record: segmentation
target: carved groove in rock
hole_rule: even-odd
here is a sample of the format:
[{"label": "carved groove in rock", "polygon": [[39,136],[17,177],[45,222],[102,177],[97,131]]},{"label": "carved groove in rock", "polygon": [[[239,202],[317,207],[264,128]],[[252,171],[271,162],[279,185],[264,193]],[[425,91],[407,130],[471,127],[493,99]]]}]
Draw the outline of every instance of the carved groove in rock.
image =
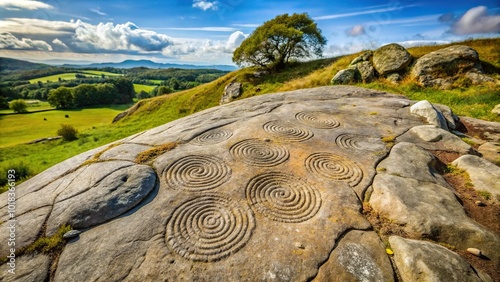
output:
[{"label": "carved groove in rock", "polygon": [[282,139],[286,141],[297,142],[306,141],[314,136],[313,132],[301,127],[298,127],[294,124],[288,122],[278,121],[270,121],[263,125],[263,129],[272,136]]},{"label": "carved groove in rock", "polygon": [[217,144],[228,139],[232,137],[233,133],[231,130],[225,129],[215,129],[203,133],[195,137],[191,142],[192,144],[200,146]]},{"label": "carved groove in rock", "polygon": [[345,149],[349,150],[366,151],[377,151],[385,149],[385,144],[378,138],[360,135],[345,133],[347,134],[342,134],[337,137],[335,141],[338,146]]},{"label": "carved groove in rock", "polygon": [[178,160],[171,164],[167,169],[165,173],[165,177],[168,185],[173,188],[181,188],[190,191],[204,191],[216,188],[230,179],[232,171],[230,167],[222,160],[216,157],[207,155],[189,155]]},{"label": "carved groove in rock", "polygon": [[289,174],[278,172],[268,172],[256,176],[250,180],[246,188],[246,196],[248,201],[253,208],[260,213],[269,218],[276,221],[291,223],[303,222],[311,218],[319,211],[322,202],[320,193],[316,188],[301,180]]},{"label": "carved groove in rock", "polygon": [[244,203],[240,203],[233,201],[229,198],[220,194],[212,193],[200,195],[185,202],[175,209],[167,224],[166,231],[166,244],[174,251],[181,256],[189,260],[209,262],[220,260],[240,250],[249,240],[255,227],[255,222],[253,214],[250,208]]},{"label": "carved groove in rock", "polygon": [[332,117],[329,113],[319,112],[308,111],[304,112],[300,112],[296,114],[295,118],[299,121],[305,124],[314,128],[323,129],[332,129],[340,126],[340,123]]},{"label": "carved groove in rock", "polygon": [[284,147],[280,145],[274,144],[257,139],[249,139],[238,142],[230,148],[231,155],[237,159],[239,159],[245,163],[254,166],[269,167],[278,165],[284,162],[289,159],[289,154],[288,150]]},{"label": "carved groove in rock", "polygon": [[363,171],[356,163],[345,158],[331,153],[321,152],[313,154],[306,159],[305,164],[307,170],[314,175],[331,180],[347,182],[350,186],[356,186],[362,179],[363,175]]}]

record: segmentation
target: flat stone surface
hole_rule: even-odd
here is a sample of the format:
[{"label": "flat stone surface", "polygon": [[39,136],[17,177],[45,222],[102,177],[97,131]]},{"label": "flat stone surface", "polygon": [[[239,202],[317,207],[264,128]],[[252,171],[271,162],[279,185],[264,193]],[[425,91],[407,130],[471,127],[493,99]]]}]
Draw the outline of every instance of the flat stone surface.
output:
[{"label": "flat stone surface", "polygon": [[484,191],[490,194],[491,200],[500,203],[500,168],[494,164],[484,159],[477,156],[469,155],[465,155],[455,160],[452,164],[459,168],[464,170],[468,173],[471,180],[474,186],[474,189],[478,191]]},{"label": "flat stone surface", "polygon": [[404,282],[419,281],[469,281],[480,282],[482,281],[476,273],[472,266],[465,260],[453,252],[439,245],[429,242],[407,239],[396,236],[390,236],[389,242],[394,252],[394,261]]},{"label": "flat stone surface", "polygon": [[500,142],[486,142],[477,148],[478,151],[482,156],[485,159],[497,165],[498,166],[500,166]]},{"label": "flat stone surface", "polygon": [[394,281],[394,272],[386,252],[385,246],[376,233],[372,231],[367,232],[354,230],[348,233],[342,238],[326,263],[322,265],[317,275],[313,281]]},{"label": "flat stone surface", "polygon": [[0,270],[2,281],[11,282],[11,281],[22,282],[44,281],[48,281],[49,277],[50,265],[51,261],[49,257],[45,255],[40,254],[35,256],[24,256],[20,258],[16,258],[16,265],[14,274],[8,272],[10,268],[8,264],[0,265]]},{"label": "flat stone surface", "polygon": [[462,155],[475,153],[475,151],[469,144],[465,143],[462,139],[448,131],[444,130],[433,125],[423,125],[421,126],[415,126],[402,136],[398,137],[398,142],[412,142],[428,150],[437,150],[441,151],[454,152]]},{"label": "flat stone surface", "polygon": [[[16,195],[19,245],[27,246],[41,236],[50,236],[64,223],[82,231],[79,237],[68,240],[54,267],[54,281],[157,281],[167,278],[173,281],[294,281],[319,281],[336,276],[350,279],[390,281],[394,277],[383,244],[362,212],[368,188],[374,186],[370,202],[375,210],[397,222],[404,222],[408,231],[420,232],[442,242],[459,246],[473,246],[486,251],[498,249],[498,237],[469,219],[450,188],[435,171],[433,157],[414,144],[398,143],[398,137],[425,122],[410,112],[411,101],[400,96],[356,87],[333,86],[259,96],[212,108],[123,139],[68,160],[65,168],[50,169],[35,178],[18,186]],[[176,147],[151,160],[147,166],[135,163],[136,155],[154,146],[175,142]],[[9,216],[5,207],[0,212],[0,229],[5,231]],[[0,240],[6,241],[9,233],[1,231]],[[402,165],[414,160],[414,168]],[[493,260],[499,259],[493,254],[486,254]],[[8,201],[2,193],[0,200]]]}]

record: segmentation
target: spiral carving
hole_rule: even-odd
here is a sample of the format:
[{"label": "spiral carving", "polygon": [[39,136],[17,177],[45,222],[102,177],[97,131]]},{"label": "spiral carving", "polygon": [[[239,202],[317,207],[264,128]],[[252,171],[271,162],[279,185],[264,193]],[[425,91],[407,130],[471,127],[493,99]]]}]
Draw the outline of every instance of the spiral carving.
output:
[{"label": "spiral carving", "polygon": [[320,193],[314,187],[303,181],[291,175],[279,172],[269,172],[258,175],[251,179],[246,188],[246,196],[249,203],[256,211],[273,220],[282,222],[293,223],[303,222],[313,217],[319,211],[322,202]]},{"label": "spiral carving", "polygon": [[271,121],[266,123],[263,127],[266,132],[275,137],[280,138],[286,141],[294,142],[298,142],[305,141],[313,137],[313,132],[301,127],[299,127],[293,124],[288,122],[278,121]]},{"label": "spiral carving", "polygon": [[335,141],[338,146],[342,148],[350,150],[351,149],[359,151],[377,151],[385,149],[385,144],[378,138],[360,135],[350,134],[342,134],[337,137]]},{"label": "spiral carving", "polygon": [[187,201],[176,208],[167,224],[166,231],[166,242],[169,247],[178,254],[187,259],[197,261],[210,262],[220,260],[240,250],[249,240],[255,227],[255,222],[253,214],[250,208],[244,203],[238,203],[221,194],[210,193],[201,195]]},{"label": "spiral carving", "polygon": [[194,138],[191,142],[192,144],[200,146],[217,144],[230,138],[233,134],[234,133],[230,130],[226,129],[214,129],[201,134]]},{"label": "spiral carving", "polygon": [[232,172],[230,167],[222,160],[216,157],[207,155],[189,155],[178,160],[171,164],[167,169],[165,173],[165,177],[168,185],[173,188],[181,188],[190,191],[203,191],[212,189],[217,187],[229,180]]},{"label": "spiral carving", "polygon": [[278,165],[286,161],[289,157],[289,153],[287,149],[283,146],[257,139],[249,139],[238,142],[230,148],[231,155],[237,159],[241,159],[244,163],[255,166],[269,167]]},{"label": "spiral carving", "polygon": [[331,180],[347,182],[351,187],[359,184],[363,177],[363,170],[354,162],[345,158],[329,153],[321,152],[313,154],[306,159],[305,164],[307,170],[314,175]]},{"label": "spiral carving", "polygon": [[300,112],[295,115],[296,119],[301,122],[305,124],[314,128],[323,129],[332,129],[337,127],[341,124],[336,120],[329,114],[322,112],[313,112],[307,111],[309,112]]}]

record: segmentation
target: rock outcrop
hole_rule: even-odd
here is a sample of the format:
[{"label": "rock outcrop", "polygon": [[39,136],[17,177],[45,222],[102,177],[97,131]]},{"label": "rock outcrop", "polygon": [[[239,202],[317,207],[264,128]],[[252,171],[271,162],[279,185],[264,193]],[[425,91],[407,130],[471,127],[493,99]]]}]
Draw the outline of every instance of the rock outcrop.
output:
[{"label": "rock outcrop", "polygon": [[482,74],[482,67],[480,62],[478,53],[471,47],[461,45],[457,45],[438,50],[427,54],[417,60],[411,71],[411,76],[424,86],[436,86],[440,88],[450,88],[457,75],[465,74],[474,82],[479,83],[487,81],[492,81],[492,79],[487,77]]},{"label": "rock outcrop", "polygon": [[374,67],[380,75],[384,76],[392,73],[396,73],[405,69],[411,63],[412,57],[410,53],[406,49],[400,45],[394,43],[381,47],[374,52],[373,57],[373,65]]},{"label": "rock outcrop", "polygon": [[242,83],[235,81],[233,81],[227,85],[224,89],[224,91],[220,101],[220,105],[228,103],[241,96],[242,92]]},{"label": "rock outcrop", "polygon": [[[40,238],[52,236],[62,225],[68,224],[79,231],[68,234],[64,248],[50,255],[39,252],[16,254],[19,266],[14,277],[7,272],[8,264],[1,265],[0,280],[33,281],[37,280],[66,281],[361,281],[396,281],[398,272],[405,282],[425,275],[459,282],[465,277],[471,281],[488,280],[488,274],[474,268],[455,252],[436,244],[448,244],[460,251],[477,247],[495,266],[500,266],[500,235],[469,218],[451,186],[439,172],[436,157],[429,152],[446,150],[460,156],[469,152],[470,146],[443,129],[412,113],[410,109],[416,102],[394,94],[353,87],[337,86],[310,89],[259,96],[212,108],[126,138],[66,160],[18,186],[16,192],[16,250],[24,249]],[[390,247],[370,222],[368,208],[378,216],[398,225],[412,240],[393,236],[389,238]],[[0,242],[7,242],[9,235],[6,226],[12,219],[7,211],[7,194],[0,194]],[[159,156],[149,159],[137,158],[159,148],[165,148]],[[10,251],[6,244],[0,244],[0,256],[5,257]],[[431,105],[434,111],[443,113],[444,106]]]}]

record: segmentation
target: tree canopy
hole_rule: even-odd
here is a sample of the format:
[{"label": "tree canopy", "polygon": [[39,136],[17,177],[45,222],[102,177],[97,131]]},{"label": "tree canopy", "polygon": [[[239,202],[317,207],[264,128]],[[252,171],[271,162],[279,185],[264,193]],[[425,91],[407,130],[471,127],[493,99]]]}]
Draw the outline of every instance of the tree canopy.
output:
[{"label": "tree canopy", "polygon": [[290,59],[297,59],[322,55],[324,45],[326,45],[326,39],[321,33],[321,31],[316,24],[305,12],[301,14],[294,14],[290,16],[287,14],[280,15],[258,27],[250,36],[243,41],[239,48],[236,49],[233,54],[233,61],[240,66],[246,64],[278,69],[283,67]]}]

